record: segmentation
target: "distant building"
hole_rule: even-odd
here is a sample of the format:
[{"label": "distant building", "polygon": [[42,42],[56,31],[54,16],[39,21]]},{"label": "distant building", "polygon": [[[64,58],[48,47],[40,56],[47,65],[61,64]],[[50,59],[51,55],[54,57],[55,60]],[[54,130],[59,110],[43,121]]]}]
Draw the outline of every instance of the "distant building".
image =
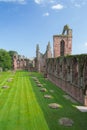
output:
[{"label": "distant building", "polygon": [[32,60],[28,59],[23,56],[17,55],[19,54],[14,54],[13,59],[13,69],[16,70],[26,70],[30,71],[34,69],[34,60]]}]

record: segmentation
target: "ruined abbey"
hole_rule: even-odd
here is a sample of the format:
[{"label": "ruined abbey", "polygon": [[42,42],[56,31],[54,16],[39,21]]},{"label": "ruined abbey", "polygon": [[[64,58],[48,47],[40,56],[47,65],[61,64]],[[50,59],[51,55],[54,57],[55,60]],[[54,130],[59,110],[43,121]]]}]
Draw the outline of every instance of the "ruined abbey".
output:
[{"label": "ruined abbey", "polygon": [[13,60],[13,66],[14,70],[22,69],[30,71],[35,71],[43,73],[45,78],[49,79],[51,81],[67,93],[75,99],[86,106],[87,106],[87,54],[75,55],[71,55],[72,53],[72,29],[70,29],[68,25],[65,25],[63,29],[63,32],[59,35],[54,35],[53,38],[53,57],[52,55],[50,43],[49,41],[46,50],[46,51],[43,55],[40,51],[39,46],[37,43],[36,50],[36,56],[32,61],[24,57],[16,55],[14,55]]},{"label": "ruined abbey", "polygon": [[14,54],[13,59],[13,70],[23,70],[34,71],[34,67],[35,69],[34,65],[34,63],[35,65],[34,60],[31,60],[23,56],[16,54]]},{"label": "ruined abbey", "polygon": [[86,106],[87,106],[87,54],[75,55],[71,55],[72,53],[72,29],[70,29],[68,25],[65,25],[63,29],[63,30],[62,34],[58,35],[54,35],[53,38],[53,58],[52,55],[50,44],[50,42],[48,42],[48,43],[45,54],[42,54],[39,49],[39,45],[37,45],[36,50],[36,58],[34,59],[35,63],[35,70],[44,74],[45,77],[47,78],[63,90],[75,99]]}]

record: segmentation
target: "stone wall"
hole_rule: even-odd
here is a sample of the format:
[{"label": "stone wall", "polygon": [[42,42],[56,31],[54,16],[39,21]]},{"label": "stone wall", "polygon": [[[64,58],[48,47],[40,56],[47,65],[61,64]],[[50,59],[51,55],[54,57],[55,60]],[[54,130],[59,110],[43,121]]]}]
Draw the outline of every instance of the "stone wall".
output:
[{"label": "stone wall", "polygon": [[35,65],[36,71],[44,73],[46,70],[46,59],[48,58],[52,58],[52,54],[50,44],[50,43],[49,41],[46,49],[46,50],[44,54],[41,53],[39,49],[39,45],[37,43],[36,52]]},{"label": "stone wall", "polygon": [[40,53],[39,49],[39,45],[38,44],[36,50],[35,67],[38,72],[40,72],[44,73],[44,75],[48,77],[49,81],[50,80],[59,87],[78,101],[86,106],[87,106],[87,54],[77,55],[71,55],[72,49],[72,29],[70,29],[68,25],[65,25],[63,29],[63,30],[62,34],[58,35],[54,35],[53,38],[53,51],[54,57],[52,58],[51,48],[50,47],[50,43],[48,43],[46,51],[44,54]]},{"label": "stone wall", "polygon": [[53,48],[54,58],[61,56],[70,55],[72,51],[72,29],[70,29],[68,25],[65,25],[63,29],[63,33],[59,35],[54,35],[53,38]]},{"label": "stone wall", "polygon": [[14,53],[13,60],[13,70],[25,70],[32,71],[30,70],[34,68],[33,65],[32,61],[28,59],[23,56],[15,54]]},{"label": "stone wall", "polygon": [[57,58],[50,58],[46,60],[46,70],[49,81],[50,80],[55,84],[66,92],[78,101],[83,104],[87,106],[87,55],[86,55],[82,54],[84,55],[79,55],[65,56]]}]

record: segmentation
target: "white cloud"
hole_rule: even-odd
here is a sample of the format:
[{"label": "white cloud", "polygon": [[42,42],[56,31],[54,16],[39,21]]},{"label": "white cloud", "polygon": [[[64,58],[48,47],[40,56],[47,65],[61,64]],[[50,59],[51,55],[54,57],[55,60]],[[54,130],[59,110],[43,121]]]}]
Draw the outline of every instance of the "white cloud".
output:
[{"label": "white cloud", "polygon": [[[67,6],[72,8],[73,7],[80,8],[86,4],[87,4],[87,0],[33,0],[36,4],[40,5],[44,5],[41,7],[46,7],[47,6],[52,8],[50,9],[59,10],[65,8],[63,7],[67,7]],[[59,2],[63,3],[61,4],[57,3]]]},{"label": "white cloud", "polygon": [[17,2],[21,4],[25,4],[26,2],[26,0],[0,0],[0,2],[14,2],[12,3]]},{"label": "white cloud", "polygon": [[65,7],[61,4],[55,4],[57,5],[53,5],[51,8],[55,10],[59,10],[64,8]]},{"label": "white cloud", "polygon": [[56,0],[35,0],[33,1],[37,4],[48,4],[56,2]]},{"label": "white cloud", "polygon": [[47,16],[51,15],[47,12],[43,14],[43,16]]},{"label": "white cloud", "polygon": [[85,44],[86,48],[87,46],[87,41]]},{"label": "white cloud", "polygon": [[33,1],[37,4],[40,4],[44,1],[42,0],[35,0]]}]

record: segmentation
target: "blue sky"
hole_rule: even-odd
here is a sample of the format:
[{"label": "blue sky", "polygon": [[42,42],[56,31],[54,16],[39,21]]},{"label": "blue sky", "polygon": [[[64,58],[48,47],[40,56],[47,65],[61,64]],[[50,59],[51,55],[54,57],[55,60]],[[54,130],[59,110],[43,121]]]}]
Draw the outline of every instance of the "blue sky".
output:
[{"label": "blue sky", "polygon": [[51,43],[51,47],[53,48],[53,35],[62,33],[63,27],[66,23],[67,24],[73,29],[73,41],[72,54],[76,54],[87,53],[87,0],[0,0],[0,48],[2,48],[8,50],[14,50],[18,52],[19,54],[24,55],[28,57],[32,57],[35,56],[36,47],[36,43],[40,45],[40,50],[43,54],[45,52],[48,41],[52,42]]}]

